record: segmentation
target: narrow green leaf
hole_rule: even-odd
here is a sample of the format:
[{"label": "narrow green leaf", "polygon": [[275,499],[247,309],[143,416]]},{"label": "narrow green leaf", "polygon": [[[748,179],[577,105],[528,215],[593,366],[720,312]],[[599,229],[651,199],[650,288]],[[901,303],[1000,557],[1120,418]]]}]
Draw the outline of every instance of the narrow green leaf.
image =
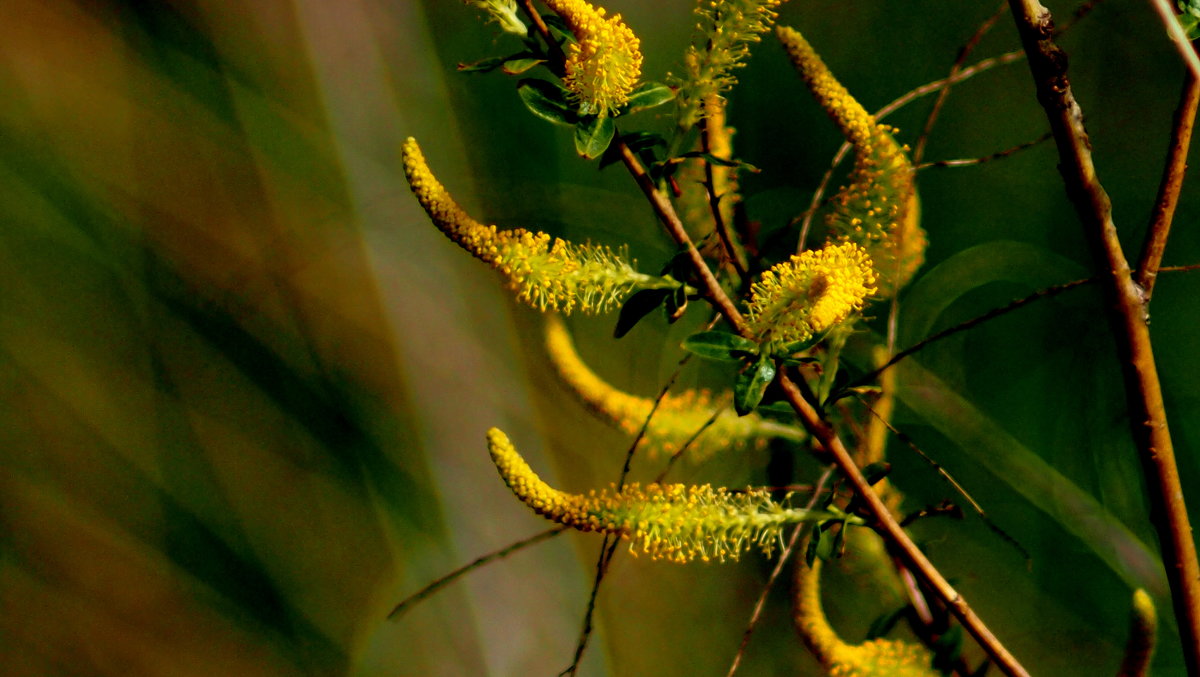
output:
[{"label": "narrow green leaf", "polygon": [[610,145],[616,130],[615,123],[611,117],[603,117],[589,116],[581,119],[577,122],[574,135],[576,149],[580,155],[589,159],[594,159],[601,156]]},{"label": "narrow green leaf", "polygon": [[468,73],[477,72],[489,72],[496,69],[506,62],[507,57],[490,57],[473,62],[467,63],[459,63],[456,69],[460,72]]},{"label": "narrow green leaf", "polygon": [[623,110],[623,114],[630,114],[660,106],[674,99],[676,94],[670,87],[664,84],[655,82],[645,82],[637,87],[629,96],[628,101]]},{"label": "narrow green leaf", "polygon": [[682,286],[675,289],[672,294],[665,303],[664,308],[668,322],[672,324],[682,317],[687,308],[688,300],[687,289]]},{"label": "narrow green leaf", "polygon": [[614,338],[621,338],[625,335],[642,319],[656,308],[663,304],[665,300],[673,294],[673,289],[643,289],[631,295],[622,306],[618,318],[613,334]]},{"label": "narrow green leaf", "polygon": [[776,368],[773,360],[767,355],[761,355],[754,365],[738,374],[735,384],[734,393],[734,403],[736,412],[741,416],[746,415],[754,410],[761,401],[767,388],[774,379],[776,374]]},{"label": "narrow green leaf", "polygon": [[514,58],[503,62],[502,69],[503,72],[510,75],[517,75],[525,72],[542,63],[546,63],[544,59],[525,57],[527,58]]},{"label": "narrow green leaf", "polygon": [[754,342],[732,333],[720,331],[708,331],[692,335],[684,339],[681,345],[686,350],[706,359],[728,362],[740,362],[742,357],[748,354],[756,354],[759,346]]},{"label": "narrow green leaf", "polygon": [[578,115],[573,111],[568,102],[566,90],[558,85],[545,80],[535,79],[523,79],[518,84],[518,94],[529,110],[537,116],[552,123],[564,125],[574,125],[578,120]]}]

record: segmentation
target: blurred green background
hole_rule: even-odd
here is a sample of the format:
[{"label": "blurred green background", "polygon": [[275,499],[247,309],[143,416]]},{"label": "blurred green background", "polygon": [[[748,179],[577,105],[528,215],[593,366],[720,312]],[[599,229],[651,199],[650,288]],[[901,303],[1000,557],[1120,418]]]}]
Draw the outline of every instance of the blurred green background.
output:
[{"label": "blurred green background", "polygon": [[[627,242],[648,271],[672,252],[628,175],[575,158],[568,133],[527,115],[506,76],[456,74],[455,64],[516,50],[461,1],[57,2],[8,0],[0,8],[0,667],[4,675],[554,675],[571,661],[600,540],[592,535],[565,536],[483,569],[391,622],[384,617],[400,598],[464,562],[545,528],[499,481],[483,447],[484,430],[499,425],[550,483],[575,492],[615,481],[628,439],[591,419],[552,378],[539,346],[539,317],[507,300],[493,275],[435,232],[407,190],[397,157],[401,140],[415,135],[439,178],[479,218],[614,245]],[[1167,611],[1107,324],[1097,290],[1084,287],[933,346],[903,371],[897,424],[962,481],[996,521],[1033,553],[1031,566],[974,518],[918,522],[913,531],[1001,638],[1036,675],[1116,674],[1132,584],[1149,585]],[[919,178],[930,259],[902,303],[901,345],[1049,284],[1088,276],[1089,256],[1056,172],[1054,147],[1047,143],[1005,160],[963,169],[927,169]],[[1182,68],[1144,1],[1107,0],[1062,39],[1124,242],[1135,255],[1157,185]],[[597,627],[583,675],[724,675],[770,563],[752,556],[737,564],[676,566],[620,555],[601,592]],[[957,51],[996,3],[792,1],[781,20],[802,30],[868,109],[947,73]],[[730,107],[738,154],[764,171],[744,181],[750,214],[770,233],[803,208],[840,139],[768,36],[742,75]],[[1046,128],[1023,62],[991,71],[955,88],[931,140],[927,160],[982,156],[1040,136]],[[1200,277],[1164,275],[1155,292],[1152,326],[1185,487],[1199,488],[1200,390],[1195,353]],[[656,317],[618,343],[608,338],[613,318],[573,320],[581,353],[617,386],[651,396],[678,361],[677,340],[700,321],[699,314],[670,329]],[[691,2],[612,2],[643,40],[646,77],[663,80],[691,38]],[[740,674],[814,674],[788,620],[787,587],[777,589]],[[832,577],[826,606],[848,639],[859,639],[884,602],[856,592],[854,580]],[[922,461],[893,442],[894,478],[916,508],[955,496]],[[680,468],[672,478],[737,486],[765,482],[765,452]],[[1200,262],[1200,198],[1186,186],[1166,264]],[[1166,622],[1155,674],[1184,674],[1172,623]],[[986,57],[1018,47],[1010,18],[1004,17],[975,54]],[[924,99],[890,119],[911,143],[932,101]],[[680,383],[717,383],[720,369],[692,366]],[[666,121],[644,113],[625,128],[662,129]],[[801,458],[796,481],[811,482],[816,470]],[[656,467],[640,462],[635,478],[653,477]]]}]

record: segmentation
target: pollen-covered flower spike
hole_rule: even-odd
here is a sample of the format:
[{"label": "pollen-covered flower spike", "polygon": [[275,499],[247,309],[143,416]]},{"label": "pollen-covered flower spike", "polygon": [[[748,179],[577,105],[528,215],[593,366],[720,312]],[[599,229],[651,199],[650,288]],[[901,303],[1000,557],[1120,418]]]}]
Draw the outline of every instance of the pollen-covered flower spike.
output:
[{"label": "pollen-covered flower spike", "polygon": [[760,490],[733,492],[708,485],[627,485],[623,488],[585,494],[570,494],[550,487],[536,475],[502,431],[492,428],[487,435],[490,454],[503,480],[519,499],[539,514],[561,524],[586,532],[604,532],[618,535],[630,541],[631,552],[648,554],[653,558],[678,562],[738,559],[742,553],[756,547],[769,555],[781,543],[784,527],[790,524],[839,517],[827,512],[791,508],[771,500],[769,492]]},{"label": "pollen-covered flower spike", "polygon": [[[766,419],[754,413],[739,417],[729,405],[729,396],[713,398],[707,390],[688,390],[678,394],[664,396],[655,411],[653,400],[628,394],[615,388],[603,380],[584,363],[576,351],[569,333],[560,317],[553,315],[548,318],[545,331],[546,348],[552,364],[562,380],[592,411],[627,433],[636,434],[649,418],[649,424],[638,446],[652,457],[661,454],[672,455],[700,431],[704,431],[688,446],[687,457],[696,462],[723,451],[737,451],[752,447],[761,449],[772,436],[800,441],[806,437],[802,430]],[[715,413],[717,417],[705,428]]]},{"label": "pollen-covered flower spike", "polygon": [[853,312],[861,308],[865,298],[875,292],[876,275],[872,267],[871,258],[862,247],[852,242],[829,244],[820,250],[807,250],[765,271],[752,286],[746,316],[747,321],[761,343],[774,342],[784,343],[803,342],[845,320]]},{"label": "pollen-covered flower spike", "polygon": [[815,559],[811,568],[800,562],[796,564],[796,601],[794,613],[794,622],[805,644],[825,669],[830,677],[936,677],[942,673],[932,668],[932,653],[923,646],[898,640],[874,639],[854,646],[842,640],[830,625],[821,605],[819,580],[821,560]]},{"label": "pollen-covered flower spike", "polygon": [[892,296],[908,281],[923,262],[927,238],[919,225],[919,207],[914,178],[914,170],[905,150],[892,136],[894,129],[878,123],[849,93],[837,80],[804,37],[796,29],[777,27],[777,34],[795,67],[814,96],[853,147],[856,158],[848,182],[833,199],[834,208],[827,218],[830,238],[863,245],[871,256],[879,274],[879,295]]},{"label": "pollen-covered flower spike", "polygon": [[640,48],[640,41],[618,14],[606,18],[606,10],[581,0],[544,0],[547,6],[561,16],[576,39],[576,43],[569,45],[565,69],[564,83],[585,114],[593,114],[603,117],[626,103],[640,76],[643,57]]},{"label": "pollen-covered flower spike", "polygon": [[519,300],[543,311],[601,313],[616,307],[636,288],[660,287],[675,288],[681,284],[671,279],[638,273],[620,253],[603,246],[588,244],[574,244],[561,239],[552,239],[548,234],[520,229],[499,231],[495,225],[484,225],[471,218],[453,199],[431,172],[416,141],[410,136],[403,145],[404,170],[412,191],[435,225],[464,249],[502,273]]}]

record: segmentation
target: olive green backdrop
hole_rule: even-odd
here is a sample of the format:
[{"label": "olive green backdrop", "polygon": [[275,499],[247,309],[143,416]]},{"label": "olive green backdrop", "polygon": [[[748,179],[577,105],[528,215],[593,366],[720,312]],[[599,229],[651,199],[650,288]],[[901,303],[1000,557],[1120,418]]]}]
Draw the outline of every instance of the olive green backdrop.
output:
[{"label": "olive green backdrop", "polygon": [[[494,276],[432,229],[406,188],[396,152],[405,136],[418,137],[435,172],[472,213],[492,222],[629,247],[649,271],[672,252],[628,175],[576,159],[568,134],[525,113],[506,75],[459,75],[454,64],[515,50],[469,7],[458,1],[49,2],[11,0],[0,7],[0,670],[11,675],[553,675],[570,663],[600,542],[594,535],[564,536],[479,571],[391,622],[384,617],[400,598],[462,563],[547,527],[507,493],[484,452],[483,431],[499,425],[550,483],[575,492],[615,481],[628,440],[590,418],[552,378],[539,347],[539,317],[509,302]],[[903,370],[897,424],[957,477],[1033,558],[1031,566],[976,518],[926,520],[914,528],[927,550],[1034,675],[1114,675],[1124,639],[1130,585],[1164,591],[1123,411],[1121,383],[1097,290],[1084,287],[933,346]],[[975,168],[925,170],[919,177],[929,260],[902,303],[901,345],[1041,287],[1091,274],[1080,228],[1063,194],[1051,143]],[[1145,2],[1108,0],[1062,38],[1124,243],[1135,256],[1154,196],[1182,69]],[[620,554],[605,584],[583,675],[724,675],[770,563],[752,556],[739,563],[677,566]],[[946,73],[961,46],[996,3],[792,0],[781,18],[807,35],[842,81],[870,109]],[[840,140],[768,35],[744,72],[730,108],[738,154],[764,171],[744,180],[748,208],[770,233],[803,208]],[[983,156],[1038,137],[1047,128],[1022,61],[955,87],[929,145],[927,160]],[[1152,327],[1185,485],[1197,493],[1200,404],[1196,328],[1200,277],[1164,274],[1154,295]],[[656,316],[618,343],[609,338],[613,317],[572,320],[582,354],[617,386],[650,396],[671,371],[699,314],[670,329]],[[646,49],[645,76],[662,80],[691,38],[690,2],[614,2]],[[786,584],[773,594],[741,675],[816,674],[789,624]],[[893,443],[894,478],[915,508],[957,496],[905,447]],[[833,576],[826,604],[847,639],[859,639],[884,605]],[[765,482],[766,452],[681,468],[673,478],[738,486]],[[1166,263],[1200,262],[1200,198],[1186,186]],[[1156,675],[1183,674],[1172,622],[1165,622]],[[1007,15],[975,52],[979,58],[1018,48]],[[911,144],[932,101],[926,98],[890,119]],[[683,385],[720,383],[721,370],[704,365],[683,374]],[[645,113],[625,128],[662,129],[667,122]],[[795,481],[812,481],[817,470],[800,458]]]}]

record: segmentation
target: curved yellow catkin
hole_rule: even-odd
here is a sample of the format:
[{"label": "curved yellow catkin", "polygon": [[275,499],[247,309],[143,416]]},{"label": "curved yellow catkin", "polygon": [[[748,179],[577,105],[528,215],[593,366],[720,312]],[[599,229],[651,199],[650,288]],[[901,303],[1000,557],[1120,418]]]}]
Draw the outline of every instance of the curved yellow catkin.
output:
[{"label": "curved yellow catkin", "polygon": [[629,27],[623,23],[619,14],[606,18],[606,11],[581,0],[544,0],[547,6],[562,17],[576,39],[576,43],[569,45],[565,69],[564,84],[580,106],[583,114],[593,114],[603,117],[626,103],[640,76],[643,57],[640,48],[640,41]]},{"label": "curved yellow catkin", "polygon": [[607,247],[589,244],[579,245],[560,239],[552,239],[548,234],[521,229],[499,230],[493,225],[484,225],[471,218],[453,199],[432,173],[415,139],[410,137],[403,143],[403,166],[411,189],[435,225],[454,242],[504,275],[508,286],[521,301],[542,311],[601,313],[618,306],[634,288],[663,282],[661,278],[638,273],[621,255]]},{"label": "curved yellow catkin", "polygon": [[821,250],[808,250],[764,272],[752,286],[746,316],[750,328],[763,343],[771,341],[786,343],[805,341],[843,321],[853,312],[861,308],[865,298],[875,292],[876,277],[871,259],[862,247],[852,242],[829,244]]},{"label": "curved yellow catkin", "polygon": [[622,488],[585,494],[571,494],[554,489],[541,480],[516,450],[507,436],[500,429],[493,428],[486,433],[490,454],[502,478],[515,495],[537,513],[558,523],[586,532],[596,531],[616,534],[629,541],[631,552],[649,554],[652,558],[680,562],[736,559],[754,547],[768,554],[781,544],[784,526],[829,515],[806,510],[790,508],[771,500],[769,492],[756,490],[735,493],[708,485],[654,484],[645,485],[631,484]]},{"label": "curved yellow catkin", "polygon": [[1139,588],[1133,592],[1130,622],[1130,630],[1121,667],[1117,677],[1144,677],[1148,674],[1156,643],[1158,619],[1155,605],[1149,594],[1143,589]]},{"label": "curved yellow catkin", "polygon": [[897,640],[875,639],[856,645],[845,643],[830,625],[821,605],[819,580],[822,563],[818,558],[809,568],[801,561],[796,564],[796,602],[794,612],[794,622],[805,644],[826,670],[829,677],[938,677],[940,673],[932,668],[932,655],[926,647]]},{"label": "curved yellow catkin", "polygon": [[[771,436],[801,441],[806,436],[800,429],[765,419],[754,413],[739,417],[729,406],[729,397],[714,398],[705,390],[689,390],[680,394],[664,396],[652,418],[653,400],[628,394],[615,388],[603,380],[585,364],[578,354],[568,331],[560,317],[551,314],[545,328],[546,346],[552,365],[564,383],[593,411],[628,434],[636,434],[650,416],[650,422],[639,444],[650,456],[674,454],[699,431],[704,430],[688,448],[687,457],[694,461],[703,460],[721,451],[737,451],[752,447],[761,448]],[[703,426],[719,411],[711,425]]]},{"label": "curved yellow catkin", "polygon": [[834,208],[827,218],[831,239],[854,242],[865,247],[873,259],[879,275],[879,294],[890,297],[903,286],[923,263],[927,237],[919,225],[919,207],[914,178],[914,170],[905,150],[892,136],[894,129],[878,123],[849,93],[837,80],[806,39],[796,30],[781,26],[775,30],[793,64],[814,96],[853,147],[856,158],[848,182],[833,199]]}]

